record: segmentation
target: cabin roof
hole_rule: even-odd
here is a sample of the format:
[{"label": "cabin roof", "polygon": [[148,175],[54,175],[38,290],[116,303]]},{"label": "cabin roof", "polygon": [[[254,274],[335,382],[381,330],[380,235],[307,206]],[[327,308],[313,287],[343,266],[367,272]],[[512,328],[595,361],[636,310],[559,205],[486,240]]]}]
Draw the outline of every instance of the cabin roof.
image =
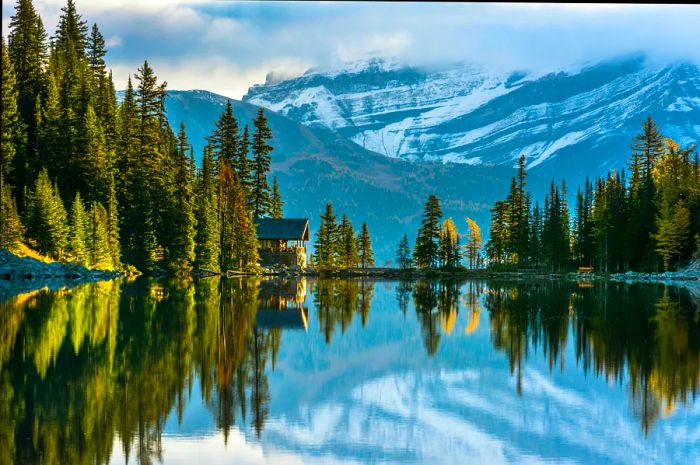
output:
[{"label": "cabin roof", "polygon": [[258,239],[265,240],[298,240],[309,241],[309,219],[303,218],[285,218],[281,219],[263,218],[255,220]]}]

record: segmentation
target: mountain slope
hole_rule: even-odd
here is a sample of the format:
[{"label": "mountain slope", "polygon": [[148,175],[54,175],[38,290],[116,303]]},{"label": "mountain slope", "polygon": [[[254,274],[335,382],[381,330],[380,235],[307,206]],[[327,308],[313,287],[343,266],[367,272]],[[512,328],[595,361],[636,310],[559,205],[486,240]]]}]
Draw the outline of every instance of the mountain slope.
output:
[{"label": "mountain slope", "polygon": [[700,67],[685,63],[663,66],[650,65],[641,55],[579,68],[536,74],[519,72],[499,73],[468,65],[452,65],[436,69],[420,69],[375,59],[330,72],[311,70],[299,78],[251,87],[243,100],[271,109],[309,126],[321,126],[333,129],[366,148],[394,158],[475,164],[512,166],[521,153],[527,155],[529,168],[546,176],[566,176],[576,183],[586,173],[593,175],[624,164],[629,155],[629,144],[647,115],[653,115],[666,134],[685,145],[700,140]]},{"label": "mountain slope", "polygon": [[[514,171],[513,167],[491,167],[436,163],[412,163],[403,160],[389,158],[365,149],[326,128],[305,126],[273,112],[266,112],[273,135],[272,174],[278,176],[282,194],[286,203],[284,210],[286,217],[311,217],[312,235],[318,226],[319,216],[327,201],[333,202],[337,212],[348,214],[357,230],[365,220],[372,235],[379,264],[392,257],[403,233],[407,232],[412,240],[419,225],[423,206],[428,195],[435,193],[442,199],[445,216],[453,216],[459,229],[466,232],[465,216],[473,217],[486,231],[489,220],[489,209],[495,200],[505,195]],[[166,101],[166,110],[170,123],[175,127],[183,121],[198,158],[217,118],[224,109],[226,98],[206,91],[169,91]],[[251,123],[258,109],[255,105],[232,100],[235,115],[241,126]],[[545,184],[533,180],[533,184]]]}]

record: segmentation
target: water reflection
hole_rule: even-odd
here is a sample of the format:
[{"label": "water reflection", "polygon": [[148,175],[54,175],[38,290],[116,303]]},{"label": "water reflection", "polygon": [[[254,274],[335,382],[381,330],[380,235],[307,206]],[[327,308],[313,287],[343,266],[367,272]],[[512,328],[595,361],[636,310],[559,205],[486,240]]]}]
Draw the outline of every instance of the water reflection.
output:
[{"label": "water reflection", "polygon": [[700,384],[700,313],[696,299],[687,291],[663,286],[546,282],[523,284],[450,280],[380,283],[364,280],[288,280],[220,279],[158,281],[144,278],[131,282],[114,281],[85,284],[70,289],[30,291],[0,302],[0,465],[13,463],[78,464],[107,464],[119,444],[123,455],[143,464],[163,461],[163,430],[172,411],[181,424],[195,385],[216,427],[227,444],[232,430],[249,430],[259,439],[270,417],[272,397],[271,380],[283,348],[283,334],[298,334],[290,341],[311,341],[318,331],[326,347],[344,336],[355,320],[362,329],[385,324],[387,317],[371,322],[374,295],[393,312],[388,318],[408,320],[413,309],[420,331],[424,354],[435,359],[448,338],[473,337],[485,324],[495,352],[505,354],[518,395],[523,395],[524,366],[530,357],[544,357],[551,373],[564,372],[567,351],[574,351],[577,370],[628,389],[629,407],[646,435],[657,420],[693,403]]}]

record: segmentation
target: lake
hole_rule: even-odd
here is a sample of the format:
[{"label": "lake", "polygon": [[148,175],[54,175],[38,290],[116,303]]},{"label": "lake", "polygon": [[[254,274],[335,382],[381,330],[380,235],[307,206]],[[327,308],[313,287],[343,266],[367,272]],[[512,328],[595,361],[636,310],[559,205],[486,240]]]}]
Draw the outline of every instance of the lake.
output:
[{"label": "lake", "polygon": [[493,464],[520,463],[700,464],[700,289],[604,282],[408,281],[243,279],[159,280],[142,277],[132,281],[120,280],[27,291],[0,302],[0,463],[85,464],[262,464]]}]

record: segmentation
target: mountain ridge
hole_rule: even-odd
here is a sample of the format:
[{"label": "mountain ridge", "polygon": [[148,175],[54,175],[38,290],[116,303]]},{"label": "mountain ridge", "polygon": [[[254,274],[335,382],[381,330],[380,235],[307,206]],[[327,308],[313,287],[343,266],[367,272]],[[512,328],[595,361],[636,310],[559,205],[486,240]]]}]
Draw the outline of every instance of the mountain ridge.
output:
[{"label": "mountain ridge", "polygon": [[418,161],[434,161],[481,165],[513,165],[520,154],[527,155],[528,168],[545,176],[564,176],[577,183],[587,174],[594,176],[624,165],[629,155],[629,145],[646,117],[651,114],[666,134],[684,145],[700,140],[700,67],[692,63],[652,64],[641,53],[603,62],[568,67],[550,72],[493,71],[474,65],[448,65],[431,69],[391,63],[385,66],[380,60],[368,61],[365,66],[352,66],[344,72],[336,70],[330,73],[310,70],[302,76],[270,85],[263,84],[252,86],[242,100],[270,109],[308,126],[324,126],[337,132],[366,148],[389,157]]}]

